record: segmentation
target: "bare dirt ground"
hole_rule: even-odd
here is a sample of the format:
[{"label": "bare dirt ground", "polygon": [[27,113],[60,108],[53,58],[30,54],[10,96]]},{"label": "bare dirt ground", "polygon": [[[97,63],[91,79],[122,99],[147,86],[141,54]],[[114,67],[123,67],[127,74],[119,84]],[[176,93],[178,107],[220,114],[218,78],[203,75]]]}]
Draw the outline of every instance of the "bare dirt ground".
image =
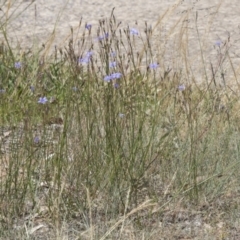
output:
[{"label": "bare dirt ground", "polygon": [[[11,43],[18,43],[23,47],[31,47],[34,43],[40,45],[48,40],[50,35],[55,30],[53,45],[60,47],[66,45],[66,40],[70,33],[70,28],[77,29],[81,18],[83,22],[81,28],[84,28],[85,23],[90,23],[93,27],[93,33],[97,28],[99,19],[104,19],[109,17],[113,8],[115,8],[115,15],[118,21],[122,21],[121,28],[134,27],[143,33],[145,21],[153,27],[155,26],[161,16],[164,16],[161,22],[154,31],[154,44],[159,45],[159,42],[165,50],[161,54],[165,67],[178,68],[189,68],[189,72],[193,71],[193,75],[202,79],[204,74],[202,60],[200,52],[204,52],[204,60],[209,70],[211,62],[216,69],[222,57],[217,52],[215,42],[221,40],[223,45],[227,48],[232,62],[228,59],[224,59],[225,62],[221,71],[230,82],[235,82],[238,77],[240,51],[238,46],[240,39],[240,31],[239,27],[240,19],[240,11],[237,0],[228,1],[224,0],[184,0],[180,1],[168,0],[148,0],[147,5],[145,0],[119,1],[111,1],[99,0],[95,1],[79,0],[60,0],[56,2],[55,0],[9,0],[4,2],[0,15],[2,24],[7,20],[6,30]],[[185,60],[191,63],[191,66],[181,66]],[[183,59],[186,52],[187,54],[187,59]],[[199,38],[197,32],[197,26],[199,31]],[[200,48],[199,39],[202,43]],[[235,72],[231,69],[233,65]],[[0,34],[0,39],[4,37]],[[198,16],[196,22],[196,13]]]}]

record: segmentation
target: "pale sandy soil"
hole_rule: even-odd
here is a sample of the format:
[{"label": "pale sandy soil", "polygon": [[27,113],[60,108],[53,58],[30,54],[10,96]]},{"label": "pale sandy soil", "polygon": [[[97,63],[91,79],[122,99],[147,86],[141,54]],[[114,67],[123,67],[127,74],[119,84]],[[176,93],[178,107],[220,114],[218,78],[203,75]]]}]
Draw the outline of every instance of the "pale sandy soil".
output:
[{"label": "pale sandy soil", "polygon": [[[7,30],[10,42],[14,43],[19,42],[21,46],[27,47],[31,47],[33,42],[39,45],[46,42],[53,30],[56,29],[54,43],[59,47],[66,44],[66,38],[70,32],[70,27],[78,28],[80,18],[82,17],[83,23],[80,30],[84,28],[84,23],[91,23],[96,31],[98,24],[98,20],[109,17],[112,9],[115,7],[115,15],[118,21],[122,21],[121,28],[132,27],[136,28],[143,33],[145,20],[154,27],[160,17],[169,9],[168,12],[154,32],[154,41],[153,45],[160,45],[161,51],[156,54],[157,60],[167,68],[186,69],[186,61],[192,65],[187,64],[189,71],[187,78],[191,79],[191,74],[202,79],[204,73],[203,69],[199,43],[196,28],[196,13],[198,13],[197,23],[202,44],[202,49],[208,70],[210,76],[210,61],[216,69],[220,58],[214,43],[218,40],[222,40],[223,44],[229,39],[226,46],[230,47],[229,54],[235,70],[235,74],[232,72],[230,60],[226,58],[225,62],[221,71],[225,74],[225,78],[230,79],[235,83],[235,75],[238,79],[238,72],[240,52],[239,49],[240,37],[239,33],[240,11],[237,0],[228,1],[226,0],[185,0],[180,1],[168,0],[133,0],[129,1],[125,0],[114,1],[106,0],[37,0],[33,1],[29,0],[3,0],[0,16],[2,24],[8,18]],[[181,20],[175,29],[172,32],[171,29]],[[4,38],[0,34],[0,39]],[[187,59],[183,56],[187,54]]]}]

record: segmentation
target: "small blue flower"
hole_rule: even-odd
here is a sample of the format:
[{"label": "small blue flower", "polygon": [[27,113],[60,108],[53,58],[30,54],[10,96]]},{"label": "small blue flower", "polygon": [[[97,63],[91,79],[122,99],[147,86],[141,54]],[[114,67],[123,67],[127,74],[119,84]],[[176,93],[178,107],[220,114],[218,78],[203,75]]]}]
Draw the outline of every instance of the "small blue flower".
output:
[{"label": "small blue flower", "polygon": [[6,92],[6,90],[4,89],[0,89],[0,94],[2,94]]},{"label": "small blue flower", "polygon": [[104,77],[104,81],[109,82],[113,79],[112,78],[111,75],[108,75]]},{"label": "small blue flower", "polygon": [[126,115],[122,113],[119,113],[119,117],[122,118]]},{"label": "small blue flower", "polygon": [[134,35],[138,35],[139,33],[137,29],[133,28],[131,28],[130,31],[131,34]]},{"label": "small blue flower", "polygon": [[116,79],[121,78],[122,74],[120,73],[113,73],[110,75],[108,75],[104,77],[104,81],[109,82],[114,79]]},{"label": "small blue flower", "polygon": [[154,69],[158,68],[159,66],[159,64],[155,63],[151,63],[153,64],[149,64],[149,68]]},{"label": "small blue flower", "polygon": [[100,36],[96,39],[100,41],[104,39],[104,37]]},{"label": "small blue flower", "polygon": [[93,52],[91,51],[89,51],[87,52],[85,57],[79,58],[78,62],[81,63],[89,63],[90,60],[93,54]]},{"label": "small blue flower", "polygon": [[113,68],[117,66],[117,64],[114,60],[114,62],[110,62],[109,65],[110,68]]},{"label": "small blue flower", "polygon": [[38,101],[38,103],[43,104],[47,103],[48,101],[46,97],[40,97]]},{"label": "small blue flower", "polygon": [[92,51],[88,51],[86,54],[86,57],[90,58],[93,54],[93,52]]},{"label": "small blue flower", "polygon": [[36,138],[35,136],[33,140],[35,144],[38,144],[40,141],[40,139],[37,135]]},{"label": "small blue flower", "polygon": [[184,91],[186,88],[184,84],[180,85],[178,87],[179,92],[180,91]]},{"label": "small blue flower", "polygon": [[86,24],[85,27],[86,29],[90,30],[92,26],[91,24]]},{"label": "small blue flower", "polygon": [[102,36],[100,36],[96,39],[100,41],[105,39],[109,37],[109,33],[106,33]]},{"label": "small blue flower", "polygon": [[110,54],[110,56],[115,57],[116,55],[116,53],[112,51]]},{"label": "small blue flower", "polygon": [[21,66],[21,62],[15,62],[15,67],[16,69],[20,69],[22,65]]},{"label": "small blue flower", "polygon": [[112,79],[116,79],[121,78],[122,74],[120,73],[114,73],[112,74],[111,75]]},{"label": "small blue flower", "polygon": [[82,57],[84,58],[79,58],[79,63],[89,63],[90,59],[89,57]]},{"label": "small blue flower", "polygon": [[113,85],[115,89],[117,89],[121,86],[117,83],[113,83],[115,84]]},{"label": "small blue flower", "polygon": [[221,40],[217,40],[215,43],[216,46],[220,47],[222,43],[222,41]]},{"label": "small blue flower", "polygon": [[78,89],[76,86],[71,89],[76,92]]}]

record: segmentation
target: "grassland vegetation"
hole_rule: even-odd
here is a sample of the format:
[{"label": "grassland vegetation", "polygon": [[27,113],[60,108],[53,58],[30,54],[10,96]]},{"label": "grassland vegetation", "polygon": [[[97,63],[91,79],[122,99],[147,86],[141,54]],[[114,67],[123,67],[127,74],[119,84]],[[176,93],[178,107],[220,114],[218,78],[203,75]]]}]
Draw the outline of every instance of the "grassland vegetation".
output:
[{"label": "grassland vegetation", "polygon": [[[240,236],[239,217],[239,157],[240,153],[239,114],[239,82],[234,85],[223,83],[223,60],[218,65],[210,67],[204,63],[204,55],[200,64],[206,70],[202,76],[202,82],[198,82],[184,67],[191,66],[191,62],[178,67],[166,66],[161,57],[162,48],[157,48],[153,40],[154,31],[161,22],[161,17],[153,29],[147,22],[143,31],[134,26],[122,27],[115,17],[113,10],[108,19],[100,20],[98,26],[94,26],[81,20],[77,31],[73,29],[67,44],[63,48],[54,47],[54,41],[49,49],[44,43],[39,49],[27,50],[9,44],[5,23],[1,21],[0,70],[0,145],[1,149],[0,162],[0,239],[187,239],[236,239]],[[216,56],[227,61],[228,45],[228,40],[215,43]]]}]

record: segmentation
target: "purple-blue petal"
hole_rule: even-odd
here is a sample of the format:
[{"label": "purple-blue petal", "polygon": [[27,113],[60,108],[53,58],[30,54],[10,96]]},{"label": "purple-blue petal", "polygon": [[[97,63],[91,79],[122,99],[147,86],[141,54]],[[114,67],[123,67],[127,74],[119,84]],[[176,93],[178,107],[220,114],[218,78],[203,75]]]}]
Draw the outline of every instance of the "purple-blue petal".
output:
[{"label": "purple-blue petal", "polygon": [[221,40],[217,40],[215,43],[216,46],[220,47],[222,43],[222,41]]},{"label": "purple-blue petal", "polygon": [[114,73],[112,74],[111,75],[112,79],[116,79],[121,78],[122,74],[120,73]]},{"label": "purple-blue petal", "polygon": [[43,104],[47,103],[48,101],[49,100],[45,97],[40,97],[38,101],[38,103]]},{"label": "purple-blue petal", "polygon": [[114,86],[115,89],[117,89],[121,86],[117,83],[115,83]]},{"label": "purple-blue petal", "polygon": [[90,59],[89,57],[82,57],[84,58],[79,58],[79,63],[88,63]]},{"label": "purple-blue petal", "polygon": [[16,69],[20,69],[21,67],[21,62],[15,62],[15,67]]},{"label": "purple-blue petal", "polygon": [[86,54],[86,57],[90,57],[94,54],[93,53],[92,51],[88,51]]},{"label": "purple-blue petal", "polygon": [[112,57],[116,56],[116,53],[112,51],[110,54]]},{"label": "purple-blue petal", "polygon": [[138,35],[139,33],[137,29],[133,28],[131,28],[130,31],[131,34],[134,35]]},{"label": "purple-blue petal", "polygon": [[108,75],[104,77],[104,81],[109,82],[112,80],[112,76],[110,75]]},{"label": "purple-blue petal", "polygon": [[86,24],[85,27],[86,29],[90,30],[92,26],[91,24]]},{"label": "purple-blue petal", "polygon": [[33,140],[35,144],[38,144],[40,142],[40,138],[37,136],[33,138],[35,139]]},{"label": "purple-blue petal", "polygon": [[110,62],[109,65],[110,68],[113,68],[117,66],[117,64],[114,60],[114,62]]},{"label": "purple-blue petal", "polygon": [[159,64],[155,63],[151,63],[153,64],[149,64],[149,68],[154,69],[158,68],[159,66]]},{"label": "purple-blue petal", "polygon": [[178,88],[179,91],[184,91],[186,87],[184,86],[186,85],[181,84],[183,85],[179,85]]},{"label": "purple-blue petal", "polygon": [[104,36],[100,36],[96,39],[100,41],[105,39],[109,37],[109,33],[105,33]]}]

